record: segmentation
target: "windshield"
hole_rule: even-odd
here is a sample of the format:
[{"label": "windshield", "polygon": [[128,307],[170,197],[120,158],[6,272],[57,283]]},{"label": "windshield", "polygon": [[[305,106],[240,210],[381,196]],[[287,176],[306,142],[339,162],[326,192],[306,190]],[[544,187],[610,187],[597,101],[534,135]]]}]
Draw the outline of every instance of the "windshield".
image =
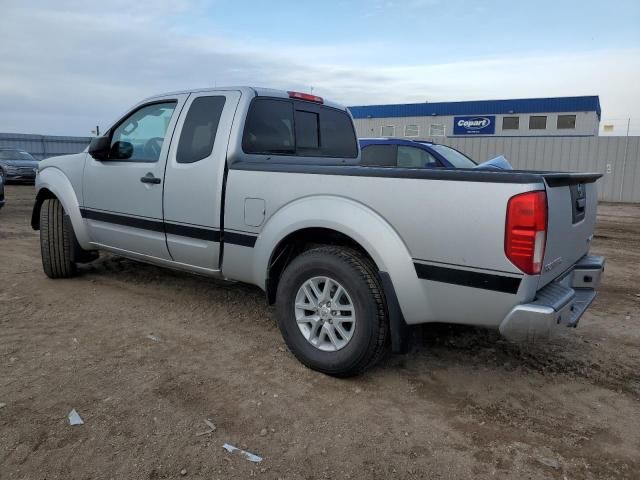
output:
[{"label": "windshield", "polygon": [[474,168],[476,165],[476,163],[468,157],[456,150],[446,146],[442,145],[430,145],[430,148],[434,149],[443,156],[449,162],[456,168]]},{"label": "windshield", "polygon": [[0,160],[26,160],[35,161],[35,158],[28,153],[23,151],[13,150],[0,150]]}]

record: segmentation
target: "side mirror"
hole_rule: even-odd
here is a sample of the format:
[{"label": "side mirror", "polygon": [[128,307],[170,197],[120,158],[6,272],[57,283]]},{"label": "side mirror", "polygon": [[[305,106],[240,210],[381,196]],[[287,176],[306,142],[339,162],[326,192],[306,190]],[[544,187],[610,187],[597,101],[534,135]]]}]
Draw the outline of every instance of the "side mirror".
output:
[{"label": "side mirror", "polygon": [[133,154],[133,146],[130,142],[122,141],[117,141],[113,143],[110,149],[109,158],[115,160],[126,160],[131,158]]},{"label": "side mirror", "polygon": [[111,142],[109,136],[102,136],[100,137],[96,137],[91,140],[89,147],[88,152],[94,159],[99,160],[107,160],[109,157]]}]

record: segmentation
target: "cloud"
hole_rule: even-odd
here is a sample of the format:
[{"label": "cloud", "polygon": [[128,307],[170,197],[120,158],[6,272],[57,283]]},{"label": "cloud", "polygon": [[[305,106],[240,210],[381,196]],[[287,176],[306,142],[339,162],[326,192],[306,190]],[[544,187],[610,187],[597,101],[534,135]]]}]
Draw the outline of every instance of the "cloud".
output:
[{"label": "cloud", "polygon": [[625,116],[640,109],[640,100],[631,79],[640,77],[640,51],[636,49],[579,53],[574,52],[462,60],[443,64],[391,64],[388,59],[397,57],[390,54],[398,45],[378,42],[310,44],[282,45],[259,38],[228,38],[215,34],[215,20],[201,20],[207,16],[205,2],[163,0],[111,1],[107,10],[104,4],[89,6],[84,2],[61,0],[55,3],[39,2],[10,3],[3,6],[3,27],[0,44],[1,71],[0,76],[0,131],[85,135],[97,124],[105,127],[132,104],[153,94],[181,89],[227,85],[252,85],[308,91],[313,85],[314,92],[346,104],[387,103],[591,94],[601,94],[605,116]]}]

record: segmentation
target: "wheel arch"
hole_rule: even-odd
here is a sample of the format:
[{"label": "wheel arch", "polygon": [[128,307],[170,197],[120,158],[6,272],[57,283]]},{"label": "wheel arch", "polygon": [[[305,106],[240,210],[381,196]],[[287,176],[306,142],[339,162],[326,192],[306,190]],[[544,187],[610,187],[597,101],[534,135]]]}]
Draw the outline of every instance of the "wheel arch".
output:
[{"label": "wheel arch", "polygon": [[37,193],[34,205],[32,211],[31,221],[31,225],[34,230],[40,230],[40,212],[42,205],[46,199],[57,198],[53,192],[47,188],[40,188]]},{"label": "wheel arch", "polygon": [[[262,231],[255,245],[254,279],[256,284],[264,288],[270,303],[274,301],[280,274],[297,254],[316,245],[341,245],[357,251],[372,261],[379,272],[384,290],[390,317],[393,351],[404,351],[398,346],[407,344],[404,335],[407,315],[415,315],[415,299],[423,297],[409,251],[400,236],[382,216],[367,206],[347,198],[332,196],[312,196],[297,200],[283,207],[271,216]],[[412,304],[403,302],[413,297]]]},{"label": "wheel arch", "polygon": [[81,215],[79,202],[72,185],[68,178],[58,168],[46,168],[39,172],[36,186],[37,192],[31,218],[31,225],[34,230],[39,230],[40,226],[40,212],[43,202],[49,198],[57,198],[61,203],[72,224],[74,232],[80,246],[84,249],[92,249],[89,237]]},{"label": "wheel arch", "polygon": [[304,252],[317,246],[326,245],[344,246],[356,251],[371,261],[380,270],[379,266],[368,251],[353,238],[337,230],[324,227],[305,227],[288,234],[277,243],[270,255],[266,273],[265,288],[270,305],[275,302],[275,295],[280,276],[283,271],[293,258]]}]

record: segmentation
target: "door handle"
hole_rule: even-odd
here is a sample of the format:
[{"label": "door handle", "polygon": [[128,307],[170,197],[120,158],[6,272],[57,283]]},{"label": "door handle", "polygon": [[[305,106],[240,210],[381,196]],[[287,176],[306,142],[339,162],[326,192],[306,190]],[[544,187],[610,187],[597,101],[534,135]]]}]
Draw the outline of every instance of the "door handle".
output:
[{"label": "door handle", "polygon": [[160,184],[161,183],[161,179],[156,177],[150,172],[144,176],[139,179],[143,183],[156,184]]}]

